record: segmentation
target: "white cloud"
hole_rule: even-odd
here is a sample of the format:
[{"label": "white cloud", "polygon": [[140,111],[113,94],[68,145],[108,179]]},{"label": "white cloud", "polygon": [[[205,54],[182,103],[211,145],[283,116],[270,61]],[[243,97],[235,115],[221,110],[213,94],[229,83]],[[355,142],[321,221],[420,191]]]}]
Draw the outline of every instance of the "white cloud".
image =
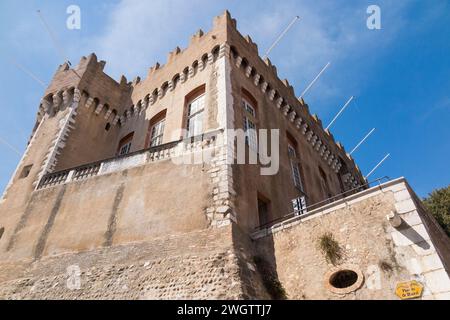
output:
[{"label": "white cloud", "polygon": [[[177,46],[186,46],[190,35],[202,26],[209,30],[214,16],[222,13],[224,6],[229,8],[232,15],[238,19],[238,28],[244,35],[248,33],[258,43],[261,56],[272,42],[287,25],[296,14],[302,18],[271,53],[270,58],[277,67],[281,78],[288,78],[299,93],[327,62],[331,61],[332,65],[310,94],[310,98],[319,98],[326,101],[344,95],[358,94],[356,85],[363,76],[363,70],[359,76],[357,68],[365,69],[370,62],[370,55],[376,53],[390,43],[395,37],[402,23],[400,11],[409,3],[405,1],[386,2],[381,0],[383,30],[379,31],[371,31],[366,28],[366,5],[329,1],[323,2],[311,1],[299,2],[295,1],[273,2],[252,1],[236,4],[232,2],[213,2],[202,0],[187,1],[161,0],[151,1],[123,0],[110,9],[108,18],[102,34],[90,38],[82,45],[95,51],[100,59],[107,61],[106,71],[117,79],[124,73],[129,80],[137,75],[145,76],[149,67],[157,61],[164,64],[168,53]],[[348,73],[353,82],[342,75]]]},{"label": "white cloud", "polygon": [[[87,44],[90,48],[95,48],[96,53],[99,58],[107,61],[107,71],[117,79],[123,73],[129,78],[139,75],[145,76],[148,68],[159,58],[161,63],[165,62],[167,53],[179,45],[180,37],[186,44],[189,36],[184,27],[185,21],[190,19],[189,14],[199,1],[165,1],[159,0],[155,1],[123,0],[111,9],[104,34],[88,39]],[[196,30],[189,30],[193,34]]]}]

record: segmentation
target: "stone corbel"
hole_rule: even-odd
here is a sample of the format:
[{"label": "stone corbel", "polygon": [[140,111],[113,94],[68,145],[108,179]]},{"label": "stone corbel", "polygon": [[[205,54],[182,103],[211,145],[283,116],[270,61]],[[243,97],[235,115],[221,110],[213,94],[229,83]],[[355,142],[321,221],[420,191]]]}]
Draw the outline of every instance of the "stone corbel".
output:
[{"label": "stone corbel", "polygon": [[205,67],[205,65],[203,61],[204,60],[199,60],[198,63],[198,70],[203,71]]},{"label": "stone corbel", "polygon": [[225,57],[229,58],[230,56],[230,45],[228,43],[224,43],[220,46],[219,53],[219,58]]},{"label": "stone corbel", "polygon": [[261,85],[261,90],[264,94],[266,92],[268,85],[268,83],[267,82],[263,82],[262,87]]},{"label": "stone corbel", "polygon": [[152,93],[149,97],[149,101],[150,105],[153,105],[154,104],[156,100],[154,95]]},{"label": "stone corbel", "polygon": [[100,103],[99,103],[95,111],[95,115],[96,113],[97,115],[101,113],[100,112],[102,111],[104,105]]},{"label": "stone corbel", "polygon": [[45,113],[50,113],[52,104],[51,103],[51,102],[45,99],[42,99],[41,102],[42,105]]},{"label": "stone corbel", "polygon": [[105,120],[108,120],[112,112],[112,109],[109,109],[106,113],[104,117]]},{"label": "stone corbel", "polygon": [[[283,108],[282,111],[284,116],[287,116],[289,112],[290,108],[291,109],[290,105],[286,104]],[[294,114],[294,118],[295,120],[295,116]],[[295,112],[294,110],[293,112]]]},{"label": "stone corbel", "polygon": [[305,135],[308,129],[308,124],[306,123],[305,122],[302,126],[302,131],[301,131],[303,135]]},{"label": "stone corbel", "polygon": [[52,96],[53,102],[53,107],[55,111],[58,111],[62,101],[61,102],[61,98],[59,94],[60,93],[56,93]]},{"label": "stone corbel", "polygon": [[214,55],[212,53],[208,53],[208,60],[207,60],[209,65],[212,65],[214,62]]},{"label": "stone corbel", "polygon": [[294,122],[295,119],[297,115],[298,114],[294,111],[292,111],[289,115],[289,120],[290,122]]},{"label": "stone corbel", "polygon": [[70,95],[68,91],[69,90],[64,90],[63,93],[63,103],[64,105],[68,105],[70,99]]},{"label": "stone corbel", "polygon": [[321,147],[323,142],[320,140],[318,140],[315,146],[315,150],[318,151],[320,150],[320,146]]},{"label": "stone corbel", "polygon": [[120,118],[119,114],[118,116],[117,114],[113,120],[112,124],[115,125],[117,124]]},{"label": "stone corbel", "polygon": [[328,164],[330,167],[333,161],[334,161],[335,157],[334,155],[331,155],[328,160]]},{"label": "stone corbel", "polygon": [[243,58],[239,56],[236,58],[236,67],[239,68],[240,68],[240,67],[242,63]]},{"label": "stone corbel", "polygon": [[170,80],[168,83],[168,85],[169,91],[173,91],[174,89],[174,84],[173,80]]},{"label": "stone corbel", "polygon": [[183,71],[180,75],[180,82],[183,83],[186,81],[186,76],[184,72]]},{"label": "stone corbel", "polygon": [[95,100],[91,97],[89,97],[85,104],[85,106],[88,110],[90,108],[94,101]]},{"label": "stone corbel", "polygon": [[318,136],[316,135],[314,135],[311,140],[311,144],[313,148],[314,147],[318,139]]},{"label": "stone corbel", "polygon": [[190,66],[189,69],[188,73],[189,77],[190,78],[194,77],[195,73],[195,71],[194,67]]},{"label": "stone corbel", "polygon": [[279,110],[282,104],[284,99],[281,97],[280,96],[277,100],[276,105]]},{"label": "stone corbel", "polygon": [[245,75],[248,79],[249,78],[253,69],[253,67],[249,66],[248,65],[245,71]]},{"label": "stone corbel", "polygon": [[78,103],[80,102],[81,98],[81,91],[77,88],[74,89],[73,102]]},{"label": "stone corbel", "polygon": [[269,94],[269,98],[272,102],[275,96],[276,91],[273,89],[272,89]]},{"label": "stone corbel", "polygon": [[254,85],[257,86],[259,85],[259,81],[261,77],[259,74],[255,74],[254,79]]}]

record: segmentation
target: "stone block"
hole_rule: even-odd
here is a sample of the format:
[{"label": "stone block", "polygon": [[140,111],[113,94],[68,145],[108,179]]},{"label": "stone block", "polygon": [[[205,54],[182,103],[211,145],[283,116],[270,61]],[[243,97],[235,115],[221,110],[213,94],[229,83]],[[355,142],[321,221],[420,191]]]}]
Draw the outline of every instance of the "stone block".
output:
[{"label": "stone block", "polygon": [[430,238],[424,226],[422,224],[414,226],[404,229],[394,230],[391,234],[393,240],[396,246],[406,246],[430,240]]},{"label": "stone block", "polygon": [[431,255],[425,256],[421,258],[421,261],[423,272],[427,272],[436,270],[441,269],[443,269],[443,265],[440,258],[439,258],[438,254],[433,254]]},{"label": "stone block", "polygon": [[450,291],[448,292],[436,294],[434,295],[434,299],[437,300],[450,300]]},{"label": "stone block", "polygon": [[394,192],[394,197],[397,202],[399,202],[411,199],[411,196],[408,190],[406,189],[400,191]]},{"label": "stone block", "polygon": [[428,273],[425,273],[424,277],[425,275],[426,284],[433,294],[442,293],[446,293],[450,291],[450,280],[445,270],[444,269],[440,269],[440,270],[433,271]]},{"label": "stone block", "polygon": [[415,209],[415,211],[401,215],[401,217],[404,221],[407,224],[411,226],[422,224],[422,221],[417,211]]},{"label": "stone block", "polygon": [[395,204],[396,212],[400,214],[410,212],[417,209],[413,201],[411,200],[403,200],[405,201],[396,202]]},{"label": "stone block", "polygon": [[411,247],[415,252],[416,254],[421,256],[425,256],[436,253],[435,249],[431,241],[423,241],[423,242],[412,244]]}]

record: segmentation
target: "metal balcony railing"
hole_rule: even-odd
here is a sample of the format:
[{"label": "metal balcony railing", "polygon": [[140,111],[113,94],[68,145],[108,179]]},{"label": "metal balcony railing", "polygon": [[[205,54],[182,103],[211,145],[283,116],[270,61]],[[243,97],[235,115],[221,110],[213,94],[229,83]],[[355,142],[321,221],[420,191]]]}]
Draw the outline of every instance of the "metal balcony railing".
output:
[{"label": "metal balcony railing", "polygon": [[253,232],[257,232],[269,228],[275,225],[297,216],[303,216],[308,214],[308,212],[333,203],[337,201],[364,190],[370,187],[371,184],[376,183],[380,184],[384,181],[388,181],[391,179],[387,176],[385,176],[351,189],[336,195],[315,203],[307,206],[298,212],[292,212],[279,218],[275,219],[256,227]]}]

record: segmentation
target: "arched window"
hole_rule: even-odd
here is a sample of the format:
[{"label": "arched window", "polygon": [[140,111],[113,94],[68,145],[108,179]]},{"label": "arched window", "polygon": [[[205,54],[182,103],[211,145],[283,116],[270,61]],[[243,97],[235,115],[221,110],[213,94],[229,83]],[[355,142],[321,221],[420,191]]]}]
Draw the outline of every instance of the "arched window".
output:
[{"label": "arched window", "polygon": [[149,142],[147,143],[150,147],[154,147],[162,144],[163,142],[165,123],[166,114],[166,110],[163,110],[163,111],[159,113],[150,120],[149,127]]},{"label": "arched window", "polygon": [[249,92],[242,87],[242,94],[241,103],[243,110],[243,127],[245,134],[246,138],[246,142],[250,148],[256,151],[258,150],[257,129],[256,123],[257,115],[256,111],[257,107],[257,102]]},{"label": "arched window", "polygon": [[205,85],[204,85],[194,90],[186,96],[186,123],[187,137],[192,137],[201,134],[203,131],[203,119],[205,103]]},{"label": "arched window", "polygon": [[134,132],[132,132],[130,133],[120,140],[117,150],[117,155],[121,156],[129,153],[131,149],[132,139],[133,141]]}]

